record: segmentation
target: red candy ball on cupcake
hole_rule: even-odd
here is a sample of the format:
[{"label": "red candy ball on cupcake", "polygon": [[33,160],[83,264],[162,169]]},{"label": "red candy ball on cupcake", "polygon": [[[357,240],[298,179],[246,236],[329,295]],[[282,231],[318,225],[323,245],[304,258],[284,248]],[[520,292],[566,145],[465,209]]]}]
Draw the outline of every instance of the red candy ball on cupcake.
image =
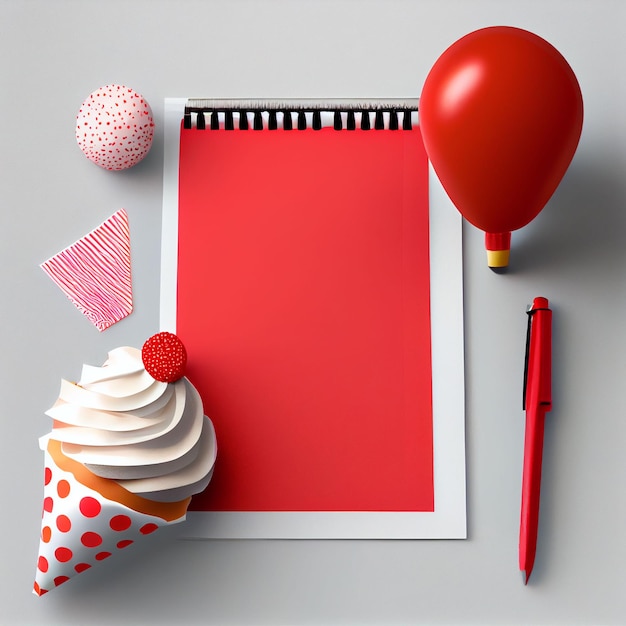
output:
[{"label": "red candy ball on cupcake", "polygon": [[155,380],[168,383],[177,381],[184,376],[187,360],[187,354],[183,343],[175,334],[163,331],[154,335],[145,342],[142,348],[142,358],[145,369]]}]

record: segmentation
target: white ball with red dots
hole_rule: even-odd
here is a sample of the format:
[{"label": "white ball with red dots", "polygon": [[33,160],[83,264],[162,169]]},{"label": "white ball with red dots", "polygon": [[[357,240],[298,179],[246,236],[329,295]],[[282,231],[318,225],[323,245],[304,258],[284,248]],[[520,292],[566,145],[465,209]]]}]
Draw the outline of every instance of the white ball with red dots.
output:
[{"label": "white ball with red dots", "polygon": [[146,100],[139,93],[123,85],[111,84],[104,86],[90,94],[83,103],[76,118],[76,138],[80,148],[87,158],[102,168],[109,170],[121,170],[129,168],[140,162],[148,153],[152,144],[154,132],[154,120],[151,109]]}]

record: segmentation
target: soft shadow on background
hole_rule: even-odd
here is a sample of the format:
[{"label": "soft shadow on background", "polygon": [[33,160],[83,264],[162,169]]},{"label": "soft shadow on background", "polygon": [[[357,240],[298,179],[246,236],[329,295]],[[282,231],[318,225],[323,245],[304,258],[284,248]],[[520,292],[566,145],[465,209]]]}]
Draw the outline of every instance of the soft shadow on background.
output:
[{"label": "soft shadow on background", "polygon": [[617,267],[626,268],[626,199],[624,195],[623,178],[625,173],[619,170],[615,162],[606,162],[599,158],[593,158],[587,153],[583,158],[575,158],[561,183],[550,200],[535,220],[521,230],[513,233],[510,273],[533,272],[550,272],[564,265],[585,267],[603,265],[610,275]]}]

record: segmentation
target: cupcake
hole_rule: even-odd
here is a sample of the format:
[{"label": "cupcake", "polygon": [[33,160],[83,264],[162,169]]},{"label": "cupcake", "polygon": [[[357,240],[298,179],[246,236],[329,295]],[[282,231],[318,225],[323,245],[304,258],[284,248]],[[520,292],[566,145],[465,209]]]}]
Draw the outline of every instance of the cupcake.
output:
[{"label": "cupcake", "polygon": [[128,346],[112,350],[102,368],[84,365],[79,383],[62,380],[58,401],[45,413],[54,420],[51,432],[39,440],[45,454],[44,493],[40,546],[34,588],[36,595],[42,595],[163,526],[183,521],[192,495],[205,490],[211,478],[217,451],[213,422],[204,415],[202,402],[196,389],[182,374],[184,349],[173,334],[161,333],[145,344],[143,351]]}]

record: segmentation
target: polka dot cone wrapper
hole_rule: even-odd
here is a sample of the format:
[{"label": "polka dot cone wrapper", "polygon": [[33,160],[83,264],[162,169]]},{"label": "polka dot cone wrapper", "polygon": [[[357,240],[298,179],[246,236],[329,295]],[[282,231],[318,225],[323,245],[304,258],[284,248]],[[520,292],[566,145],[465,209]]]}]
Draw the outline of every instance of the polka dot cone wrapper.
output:
[{"label": "polka dot cone wrapper", "polygon": [[170,521],[134,510],[123,504],[109,499],[78,481],[73,474],[60,468],[46,449],[44,476],[44,494],[39,554],[37,559],[35,580],[33,592],[40,596],[61,585],[80,573],[115,555],[142,538],[163,526],[183,521],[185,516]]},{"label": "polka dot cone wrapper", "polygon": [[111,84],[104,86],[90,94],[83,103],[76,118],[76,138],[80,148],[87,158],[97,165],[107,170],[121,170],[130,168],[145,158],[151,148],[154,132],[154,120],[150,106],[142,96],[132,89],[122,85]]}]

